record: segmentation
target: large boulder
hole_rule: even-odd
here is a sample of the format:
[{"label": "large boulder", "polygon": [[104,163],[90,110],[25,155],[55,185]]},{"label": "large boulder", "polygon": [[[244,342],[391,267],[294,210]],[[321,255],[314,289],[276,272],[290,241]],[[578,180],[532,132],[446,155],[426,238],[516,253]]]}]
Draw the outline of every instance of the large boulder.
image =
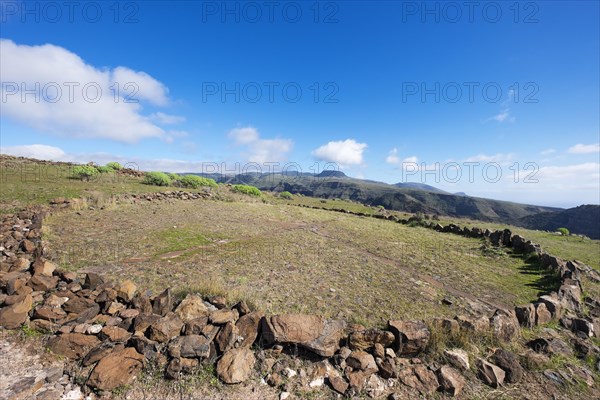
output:
[{"label": "large boulder", "polygon": [[532,328],[535,326],[536,318],[536,314],[535,307],[532,303],[528,303],[530,304],[515,307],[515,314],[520,325],[527,328]]},{"label": "large boulder", "polygon": [[437,372],[438,381],[444,391],[452,396],[458,396],[466,384],[466,381],[459,371],[449,366],[445,365],[440,368]]},{"label": "large boulder", "polygon": [[128,303],[134,298],[137,288],[134,282],[130,280],[126,280],[121,283],[117,289],[117,296],[124,302]]},{"label": "large boulder", "polygon": [[76,333],[66,333],[68,334],[63,334],[50,339],[48,343],[49,349],[55,353],[66,357],[70,359],[78,359],[84,356],[91,348],[95,347],[101,343],[95,336]]},{"label": "large boulder", "polygon": [[142,370],[144,363],[144,356],[139,354],[134,348],[131,347],[112,353],[100,360],[92,372],[87,382],[89,386],[102,390],[112,390],[118,387],[131,383],[138,373]]},{"label": "large boulder", "polygon": [[10,305],[0,309],[0,326],[1,326],[7,329],[16,329],[28,320],[28,314],[33,305],[33,297],[29,294],[25,294],[23,295],[9,296],[12,297]]},{"label": "large boulder", "polygon": [[351,332],[348,339],[349,347],[354,350],[363,350],[367,351],[373,348],[375,344],[380,344],[384,347],[389,347],[395,343],[395,335],[391,332],[378,329],[368,329],[366,330]]},{"label": "large boulder", "polygon": [[519,332],[519,322],[514,312],[512,312],[502,309],[497,309],[494,314],[490,319],[490,326],[495,336],[503,341],[508,342],[512,340]]},{"label": "large boulder", "polygon": [[171,339],[179,335],[183,326],[183,321],[179,317],[179,316],[171,312],[167,314],[162,318],[152,324],[148,329],[148,338],[154,341],[161,342],[167,342]]},{"label": "large boulder", "polygon": [[201,335],[190,335],[188,336],[178,336],[170,342],[168,347],[169,353],[172,357],[197,358],[208,358],[210,355],[210,340]]},{"label": "large boulder", "polygon": [[174,299],[170,288],[168,288],[157,296],[154,299],[152,303],[153,313],[158,315],[165,316],[173,310],[173,305]]},{"label": "large boulder", "polygon": [[239,347],[250,347],[255,341],[257,337],[261,319],[262,319],[263,315],[262,313],[257,311],[246,313],[246,314],[239,318],[239,319],[236,323],[237,332],[239,336],[240,340],[238,344]]},{"label": "large boulder", "polygon": [[407,357],[413,357],[417,355],[425,349],[431,336],[428,328],[424,321],[418,320],[414,321],[389,321],[389,330],[394,333],[396,340],[396,354]]},{"label": "large boulder", "polygon": [[362,350],[354,350],[346,360],[346,364],[352,368],[356,370],[367,371],[373,373],[378,372],[378,367],[373,356],[370,354]]},{"label": "large boulder", "polygon": [[297,344],[315,353],[324,357],[331,357],[339,348],[339,344],[345,325],[345,321],[331,320],[327,320],[320,316],[297,314],[288,314],[262,318],[262,338],[266,344],[283,343],[292,343]]},{"label": "large boulder", "polygon": [[209,313],[208,307],[204,303],[201,297],[197,295],[189,294],[177,307],[174,312],[179,316],[184,323],[202,317],[207,316]]},{"label": "large boulder", "polygon": [[497,366],[486,361],[482,359],[478,359],[476,364],[478,368],[479,376],[484,383],[494,388],[497,388],[503,384],[506,374],[504,370]]},{"label": "large boulder", "polygon": [[504,370],[506,374],[505,378],[506,382],[511,383],[517,383],[523,378],[524,371],[518,360],[517,356],[513,353],[507,350],[503,349],[497,349],[492,357],[493,362],[499,367]]},{"label": "large boulder", "polygon": [[254,354],[250,349],[243,347],[241,348],[232,349],[225,352],[217,364],[217,368],[216,371],[219,378],[224,382],[230,384],[240,383],[245,381],[250,377],[256,361]]}]

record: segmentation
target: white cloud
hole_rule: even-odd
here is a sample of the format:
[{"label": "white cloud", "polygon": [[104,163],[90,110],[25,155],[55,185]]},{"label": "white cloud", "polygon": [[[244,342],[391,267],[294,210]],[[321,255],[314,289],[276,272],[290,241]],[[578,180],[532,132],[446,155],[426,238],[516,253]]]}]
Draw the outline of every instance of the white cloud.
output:
[{"label": "white cloud", "polygon": [[161,112],[155,112],[157,113],[150,114],[149,117],[152,120],[160,124],[169,125],[182,123],[186,121],[186,118],[182,116],[172,115]]},{"label": "white cloud", "polygon": [[403,163],[416,163],[418,162],[418,158],[415,156],[410,156],[412,157],[408,157],[403,160]]},{"label": "white cloud", "polygon": [[573,146],[568,149],[568,153],[575,154],[585,154],[596,153],[600,152],[600,143],[595,143],[597,144],[591,144],[587,145],[581,144],[577,144]]},{"label": "white cloud", "polygon": [[552,148],[547,148],[549,149],[546,149],[540,152],[541,155],[548,155],[552,154],[556,152],[556,150]]},{"label": "white cloud", "polygon": [[494,155],[479,154],[475,156],[470,157],[464,160],[464,162],[495,162],[499,164],[504,164],[512,161],[514,157],[513,153],[498,153]]},{"label": "white cloud", "polygon": [[[10,40],[0,39],[0,79],[2,83],[2,117],[9,118],[40,131],[73,138],[104,138],[127,143],[134,143],[144,138],[165,138],[166,132],[152,122],[158,118],[168,122],[170,116],[155,114],[147,116],[142,114],[142,102],[160,106],[168,103],[168,90],[164,85],[144,72],[137,72],[124,67],[108,68],[98,68],[88,64],[77,55],[64,48],[49,44],[37,46],[19,45]],[[24,92],[20,89],[35,90],[35,94]]]},{"label": "white cloud", "polygon": [[283,139],[279,138],[271,139],[261,139],[258,130],[250,126],[246,127],[233,128],[228,134],[228,137],[233,140],[235,145],[245,147],[246,151],[245,155],[248,161],[261,164],[269,162],[275,162],[284,161],[293,147],[293,142],[289,139]]},{"label": "white cloud", "polygon": [[397,164],[400,162],[400,158],[398,157],[398,153],[397,148],[393,148],[389,153],[385,161],[389,164]]},{"label": "white cloud", "polygon": [[44,160],[59,161],[65,161],[67,157],[66,153],[61,149],[57,147],[39,144],[34,144],[32,145],[9,146],[1,147],[0,149],[2,153],[22,157],[32,158]]},{"label": "white cloud", "polygon": [[491,121],[492,120],[496,121],[500,123],[509,122],[513,123],[516,120],[514,116],[511,116],[509,108],[505,108],[507,109],[504,109],[499,113],[487,119],[487,121]]},{"label": "white cloud", "polygon": [[347,139],[343,141],[331,141],[326,144],[321,146],[313,151],[312,154],[317,158],[324,161],[333,162],[342,166],[359,165],[363,163],[363,152],[367,147],[367,143],[359,143],[352,139]]}]

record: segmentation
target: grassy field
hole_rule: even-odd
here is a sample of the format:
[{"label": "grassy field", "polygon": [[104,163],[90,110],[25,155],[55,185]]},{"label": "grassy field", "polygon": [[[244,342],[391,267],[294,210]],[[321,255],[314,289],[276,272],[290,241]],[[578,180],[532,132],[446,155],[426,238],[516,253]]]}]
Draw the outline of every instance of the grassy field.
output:
[{"label": "grassy field", "polygon": [[[155,292],[169,286],[181,291],[196,288],[206,293],[225,293],[233,300],[246,297],[267,312],[311,312],[382,326],[388,318],[414,318],[457,314],[475,308],[509,307],[535,300],[540,293],[555,289],[554,284],[536,265],[508,252],[485,248],[482,241],[376,219],[296,206],[303,205],[342,209],[369,214],[381,212],[378,208],[341,200],[325,200],[300,196],[287,201],[269,193],[254,197],[233,193],[225,185],[213,190],[211,200],[149,202],[111,201],[111,194],[174,190],[141,184],[141,179],[108,174],[88,183],[69,178],[69,166],[21,165],[21,169],[3,164],[0,210],[7,213],[31,204],[45,204],[54,197],[87,197],[94,208],[82,207],[57,213],[46,220],[44,237],[62,267],[74,270],[102,272],[115,280],[130,278]],[[600,242],[510,227],[512,231],[541,244],[547,251],[567,259],[578,259],[598,269]],[[506,226],[476,221],[441,218],[440,222],[500,229]],[[597,285],[585,286],[589,293],[600,293]],[[384,211],[404,218],[411,214]],[[452,306],[443,305],[441,299],[451,299]]]}]

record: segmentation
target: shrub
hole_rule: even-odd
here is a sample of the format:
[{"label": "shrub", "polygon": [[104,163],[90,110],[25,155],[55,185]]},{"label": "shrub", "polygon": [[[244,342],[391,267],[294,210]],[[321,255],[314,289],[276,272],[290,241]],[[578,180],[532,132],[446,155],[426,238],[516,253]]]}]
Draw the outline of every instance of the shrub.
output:
[{"label": "shrub", "polygon": [[162,186],[168,186],[171,184],[171,180],[168,175],[162,172],[147,172],[144,178],[143,183],[151,185]]},{"label": "shrub", "polygon": [[232,190],[232,191],[248,195],[257,196],[261,196],[262,192],[257,188],[253,186],[238,184],[237,185],[233,185]]},{"label": "shrub", "polygon": [[567,228],[562,227],[557,229],[557,232],[560,232],[562,235],[567,236],[571,233],[570,232]]},{"label": "shrub", "polygon": [[291,200],[293,199],[293,195],[288,191],[284,191],[279,194],[279,197],[287,200]]},{"label": "shrub", "polygon": [[190,188],[197,188],[202,186],[217,187],[217,183],[213,179],[202,177],[195,175],[187,175],[178,178],[182,186]]},{"label": "shrub", "polygon": [[90,179],[91,178],[99,174],[99,172],[97,168],[93,166],[83,165],[79,165],[81,166],[75,166],[72,171],[73,177],[83,180],[89,181]]},{"label": "shrub", "polygon": [[116,171],[119,170],[120,170],[123,168],[121,164],[117,162],[110,162],[106,164],[106,168],[107,167],[111,169]]},{"label": "shrub", "polygon": [[173,181],[179,181],[180,177],[178,174],[174,173],[167,173],[167,176]]},{"label": "shrub", "polygon": [[98,166],[96,167],[95,167],[99,173],[103,174],[108,173],[114,172],[115,171],[111,168],[107,166]]}]

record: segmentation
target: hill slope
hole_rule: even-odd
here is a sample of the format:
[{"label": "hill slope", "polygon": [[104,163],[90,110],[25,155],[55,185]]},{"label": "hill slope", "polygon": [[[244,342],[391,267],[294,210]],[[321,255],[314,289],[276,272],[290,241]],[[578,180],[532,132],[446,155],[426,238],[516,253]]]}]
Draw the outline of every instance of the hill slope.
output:
[{"label": "hill slope", "polygon": [[561,209],[508,202],[446,193],[436,188],[401,184],[391,185],[385,183],[351,178],[340,173],[314,176],[288,176],[280,174],[255,174],[213,177],[224,183],[242,183],[256,186],[262,190],[277,191],[287,191],[314,197],[347,199],[369,205],[377,206],[382,205],[387,209],[414,213],[420,212],[458,217],[464,217],[486,221],[492,221],[516,224],[524,217],[544,212],[560,211]]},{"label": "hill slope", "polygon": [[519,221],[518,225],[531,229],[554,231],[561,227],[568,228],[570,232],[585,235],[593,239],[600,239],[600,205],[582,205],[577,207],[555,212],[544,212],[524,217]]}]

